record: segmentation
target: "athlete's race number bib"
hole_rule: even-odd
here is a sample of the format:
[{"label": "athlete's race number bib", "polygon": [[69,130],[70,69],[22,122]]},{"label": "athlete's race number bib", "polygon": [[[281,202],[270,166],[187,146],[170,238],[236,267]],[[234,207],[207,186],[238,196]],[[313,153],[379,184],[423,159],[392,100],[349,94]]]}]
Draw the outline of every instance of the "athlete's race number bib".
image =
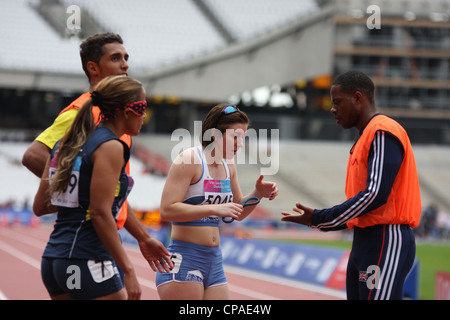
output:
[{"label": "athlete's race number bib", "polygon": [[205,204],[220,204],[225,203],[232,202],[233,196],[231,190],[231,185],[230,180],[204,180],[204,184]]},{"label": "athlete's race number bib", "polygon": [[[68,185],[66,189],[62,193],[52,195],[51,204],[55,206],[67,207],[72,208],[78,207],[79,204],[78,197],[79,182],[81,161],[81,157],[78,156],[75,161],[72,170]],[[51,162],[49,173],[50,178],[55,174],[57,165],[57,157],[54,157]]]},{"label": "athlete's race number bib", "polygon": [[[220,204],[225,203],[232,202],[233,198],[233,195],[231,191],[231,185],[230,180],[205,180],[204,183],[205,204]],[[218,220],[218,216],[213,215],[209,217],[203,218],[203,220],[211,219]]]}]

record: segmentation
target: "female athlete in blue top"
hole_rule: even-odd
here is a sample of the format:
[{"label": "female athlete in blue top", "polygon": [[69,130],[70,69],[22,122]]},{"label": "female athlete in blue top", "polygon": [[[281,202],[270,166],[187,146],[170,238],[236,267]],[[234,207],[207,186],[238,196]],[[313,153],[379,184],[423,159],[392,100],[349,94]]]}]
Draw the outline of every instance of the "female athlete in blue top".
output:
[{"label": "female athlete in blue top", "polygon": [[[235,154],[242,145],[249,122],[247,115],[234,106],[221,104],[214,107],[205,118],[202,127],[202,145],[184,151],[175,159],[170,169],[162,195],[160,210],[162,219],[172,222],[171,242],[168,249],[172,254],[172,260],[175,266],[171,273],[157,273],[156,281],[160,299],[230,299],[229,292],[223,268],[219,234],[219,223],[222,218],[233,218],[240,221],[250,214],[256,205],[244,207],[241,203],[252,197],[274,199],[279,192],[275,183],[263,181],[263,175],[257,179],[255,189],[248,196],[243,196],[239,184],[235,165],[233,161]],[[206,138],[210,133],[211,139]]]},{"label": "female athlete in blue top", "polygon": [[[146,103],[144,90],[140,82],[126,76],[112,76],[104,79],[97,85],[96,90],[79,111],[70,130],[52,151],[51,157],[48,162],[32,207],[37,216],[57,211],[57,220],[43,255],[41,270],[43,281],[52,299],[140,299],[141,289],[136,277],[134,269],[121,243],[116,222],[117,215],[133,185],[133,179],[126,174],[125,167],[130,155],[129,147],[119,139],[123,134],[136,135],[140,132],[145,114]],[[153,257],[161,271],[165,271],[159,263],[161,259],[169,260],[170,256],[167,250],[159,241],[152,239]],[[98,128],[93,124],[92,105],[100,106],[102,121]],[[122,281],[117,266],[122,270],[124,276]],[[167,272],[171,266],[171,262],[164,267]]]}]

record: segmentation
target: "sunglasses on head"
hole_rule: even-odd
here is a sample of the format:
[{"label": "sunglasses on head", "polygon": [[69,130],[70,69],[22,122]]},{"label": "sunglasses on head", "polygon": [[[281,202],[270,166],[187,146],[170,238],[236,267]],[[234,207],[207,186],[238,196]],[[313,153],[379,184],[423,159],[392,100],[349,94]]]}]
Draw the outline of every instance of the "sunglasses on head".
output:
[{"label": "sunglasses on head", "polygon": [[236,112],[240,111],[237,107],[229,105],[230,106],[226,106],[221,112],[218,118],[217,119],[214,127],[217,128],[217,126],[222,116],[225,115],[231,114]]},{"label": "sunglasses on head", "polygon": [[230,105],[228,106],[227,106],[221,111],[221,115],[224,114],[230,114],[236,112],[240,111],[239,110],[237,107]]}]

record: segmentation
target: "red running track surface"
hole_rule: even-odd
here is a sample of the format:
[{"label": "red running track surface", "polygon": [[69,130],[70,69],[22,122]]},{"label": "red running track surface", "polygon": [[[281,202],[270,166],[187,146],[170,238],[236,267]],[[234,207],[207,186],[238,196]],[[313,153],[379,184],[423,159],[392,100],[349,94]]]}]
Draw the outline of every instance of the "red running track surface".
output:
[{"label": "red running track surface", "polygon": [[[31,227],[19,225],[0,227],[0,300],[48,300],[49,298],[41,279],[40,268],[41,256],[53,227],[43,224],[38,227]],[[346,298],[343,292],[330,290],[305,284],[237,268],[225,266],[226,275],[228,280],[232,300],[340,300]],[[155,274],[142,256],[138,248],[130,246],[126,246],[127,253],[134,264],[143,291],[140,299],[147,300],[159,300],[155,284]]]}]

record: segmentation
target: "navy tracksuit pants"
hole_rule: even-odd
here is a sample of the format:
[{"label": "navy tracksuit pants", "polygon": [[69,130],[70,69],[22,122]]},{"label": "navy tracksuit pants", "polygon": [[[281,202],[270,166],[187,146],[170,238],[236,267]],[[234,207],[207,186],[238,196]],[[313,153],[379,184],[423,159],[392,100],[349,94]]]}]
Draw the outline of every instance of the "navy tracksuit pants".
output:
[{"label": "navy tracksuit pants", "polygon": [[403,296],[403,287],[405,279],[414,262],[415,256],[415,240],[413,230],[407,225],[378,225],[376,226],[361,228],[354,227],[354,237],[351,251],[348,262],[346,283],[347,297],[350,300],[400,300]]}]

